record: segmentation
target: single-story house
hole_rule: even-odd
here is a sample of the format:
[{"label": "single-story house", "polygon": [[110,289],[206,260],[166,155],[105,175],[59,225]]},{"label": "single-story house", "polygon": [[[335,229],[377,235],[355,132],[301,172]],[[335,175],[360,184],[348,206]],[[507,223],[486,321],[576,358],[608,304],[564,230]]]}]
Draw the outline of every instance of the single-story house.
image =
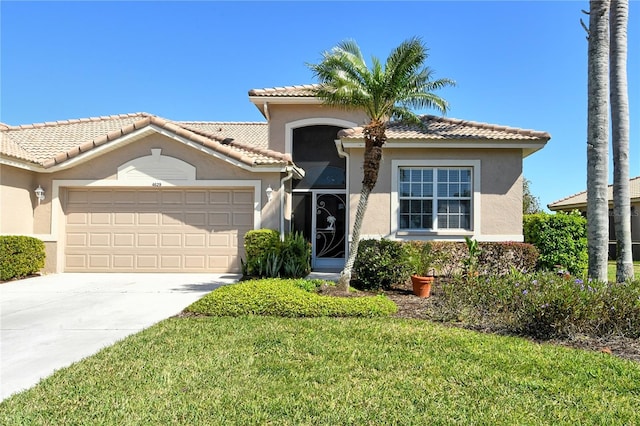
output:
[{"label": "single-story house", "polygon": [[[361,186],[363,149],[362,125],[367,123],[365,114],[330,108],[313,96],[311,85],[249,90],[249,98],[265,118],[266,122],[220,122],[174,121],[143,112],[22,125],[0,124],[0,235],[33,235],[45,241],[47,256],[45,272],[236,272],[240,270],[244,234],[251,229],[272,228],[284,234],[292,230],[302,231],[312,244],[313,268],[338,268],[343,265]],[[461,240],[466,236],[482,241],[522,241],[522,159],[543,148],[550,138],[549,133],[425,115],[422,126],[390,124],[377,186],[372,193],[362,229],[363,237],[402,239],[438,239]]]},{"label": "single-story house", "polygon": [[[640,261],[640,176],[630,179],[629,185],[630,193],[631,215],[631,224],[633,260]],[[548,204],[548,208],[553,211],[561,211],[568,212],[576,210],[582,212],[586,217],[587,203],[587,192],[584,191],[579,193],[569,196],[555,202]],[[609,256],[612,260],[616,258],[616,243],[613,208],[613,186],[609,184],[608,189],[609,215]]]}]

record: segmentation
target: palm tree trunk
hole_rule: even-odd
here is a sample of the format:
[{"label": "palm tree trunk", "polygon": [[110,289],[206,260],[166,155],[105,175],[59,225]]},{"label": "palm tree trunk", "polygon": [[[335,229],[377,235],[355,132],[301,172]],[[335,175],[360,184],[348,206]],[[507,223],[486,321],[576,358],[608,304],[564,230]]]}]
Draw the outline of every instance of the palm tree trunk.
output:
[{"label": "palm tree trunk", "polygon": [[377,181],[382,155],[382,146],[386,140],[386,127],[384,122],[374,120],[364,128],[365,148],[363,170],[364,175],[362,188],[355,217],[348,258],[342,271],[337,285],[338,289],[346,291],[349,287],[353,268],[357,255],[360,239],[361,227],[368,203],[369,196]]},{"label": "palm tree trunk", "polygon": [[588,273],[591,278],[606,281],[607,277],[608,245],[608,128],[609,124],[608,115],[608,100],[609,22],[609,0],[590,0],[588,51],[588,118],[587,141],[587,215],[588,249],[589,262]]},{"label": "palm tree trunk", "polygon": [[628,14],[628,0],[612,0],[610,26],[610,64],[612,144],[613,149],[614,179],[613,188],[614,210],[614,219],[616,239],[616,281],[621,282],[634,277],[633,269],[631,231],[629,174],[629,116],[627,70],[627,36]]},{"label": "palm tree trunk", "polygon": [[360,234],[364,216],[368,203],[368,199],[371,192],[368,186],[363,185],[361,190],[360,197],[356,211],[352,235],[352,240],[349,251],[349,255],[344,268],[341,274],[337,285],[338,289],[345,291],[349,289],[353,266],[355,262],[357,255],[360,239]]}]

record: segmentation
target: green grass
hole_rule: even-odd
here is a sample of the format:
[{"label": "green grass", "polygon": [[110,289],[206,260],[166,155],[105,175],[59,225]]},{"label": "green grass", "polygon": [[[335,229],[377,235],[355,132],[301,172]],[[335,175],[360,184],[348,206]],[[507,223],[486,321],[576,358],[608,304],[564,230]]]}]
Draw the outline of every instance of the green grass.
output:
[{"label": "green grass", "polygon": [[250,316],[242,317],[186,317],[169,319],[126,339],[42,381],[39,385],[0,403],[0,425],[40,425],[239,424],[316,425],[359,424],[445,425],[454,424],[609,424],[640,424],[640,364],[603,354],[532,343],[524,339],[476,333],[422,321],[391,318],[287,318]]},{"label": "green grass", "polygon": [[[608,264],[608,281],[611,282],[615,282],[616,280],[616,262],[614,261],[609,261]],[[636,278],[640,278],[640,262],[634,262],[634,273]]]}]

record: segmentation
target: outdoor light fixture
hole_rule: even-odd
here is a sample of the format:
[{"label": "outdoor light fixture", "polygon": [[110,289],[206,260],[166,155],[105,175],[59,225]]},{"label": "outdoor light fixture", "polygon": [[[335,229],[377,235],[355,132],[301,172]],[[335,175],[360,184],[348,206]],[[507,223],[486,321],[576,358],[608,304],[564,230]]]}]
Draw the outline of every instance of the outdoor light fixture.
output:
[{"label": "outdoor light fixture", "polygon": [[39,185],[35,190],[35,194],[38,201],[38,206],[45,198],[45,192],[43,188]]},{"label": "outdoor light fixture", "polygon": [[273,190],[270,185],[265,190],[267,198],[267,201],[271,201],[272,197]]}]

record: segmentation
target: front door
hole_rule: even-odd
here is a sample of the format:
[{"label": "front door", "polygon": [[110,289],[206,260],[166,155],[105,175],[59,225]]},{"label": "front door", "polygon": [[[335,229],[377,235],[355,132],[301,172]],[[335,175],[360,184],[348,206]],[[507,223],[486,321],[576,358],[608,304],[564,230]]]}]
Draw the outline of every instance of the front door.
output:
[{"label": "front door", "polygon": [[302,192],[293,192],[293,230],[302,232],[312,244],[312,268],[317,269],[329,268],[334,269],[343,267],[345,262],[346,240],[346,196],[345,192],[335,191],[330,192],[318,190],[313,190]]}]

